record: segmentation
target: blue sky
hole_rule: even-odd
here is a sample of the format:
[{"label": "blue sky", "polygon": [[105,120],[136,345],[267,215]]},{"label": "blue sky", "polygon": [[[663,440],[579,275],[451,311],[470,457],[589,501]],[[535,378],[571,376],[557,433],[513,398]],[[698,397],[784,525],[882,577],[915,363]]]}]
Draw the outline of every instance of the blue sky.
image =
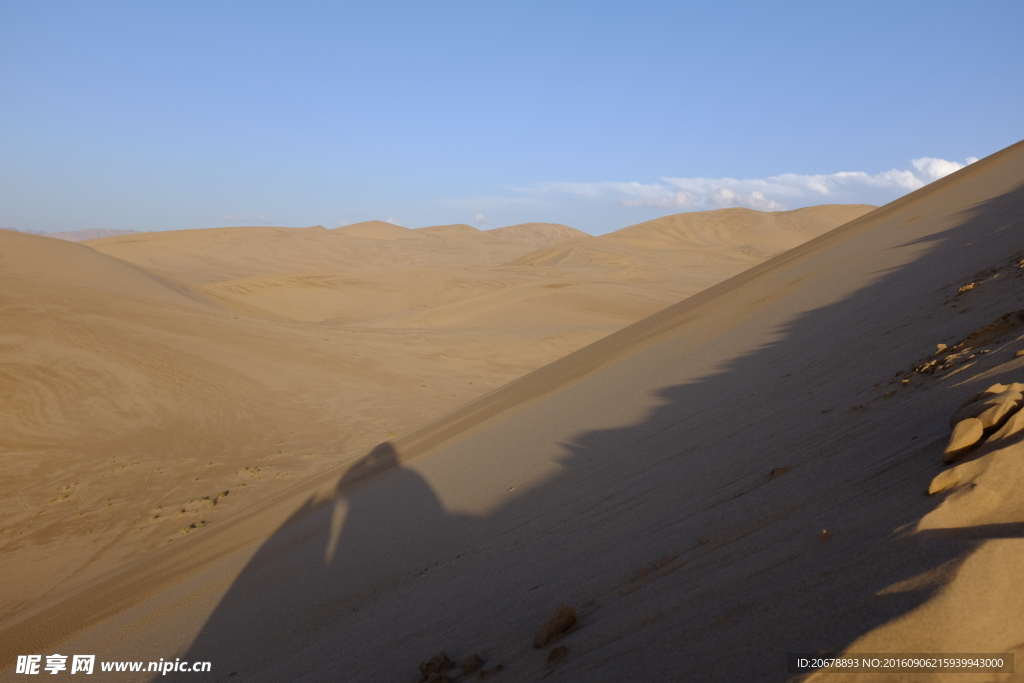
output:
[{"label": "blue sky", "polygon": [[559,2],[442,0],[409,2],[0,2],[0,227],[48,231],[96,228],[159,230],[254,224],[331,227],[376,218],[411,227],[462,222],[485,228],[530,221],[561,222],[597,234],[678,211],[740,205],[773,210],[830,202],[884,203],[952,169],[1020,140],[1024,117],[1024,2],[809,2],[805,3]]}]

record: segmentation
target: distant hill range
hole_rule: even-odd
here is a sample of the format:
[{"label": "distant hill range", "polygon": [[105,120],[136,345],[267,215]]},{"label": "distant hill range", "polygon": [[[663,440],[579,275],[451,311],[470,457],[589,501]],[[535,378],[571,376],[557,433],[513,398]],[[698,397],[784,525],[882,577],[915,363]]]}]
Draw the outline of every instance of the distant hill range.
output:
[{"label": "distant hill range", "polygon": [[137,233],[140,231],[128,230],[98,229],[85,229],[73,231],[65,231],[50,233],[40,231],[24,230],[19,230],[15,228],[6,228],[13,231],[50,237],[75,242],[106,237],[120,236]]},{"label": "distant hill range", "polygon": [[112,237],[138,233],[140,231],[128,230],[98,229],[81,229],[83,230],[56,232],[47,234],[47,236],[74,242],[78,242],[93,239],[97,239],[105,237]]}]

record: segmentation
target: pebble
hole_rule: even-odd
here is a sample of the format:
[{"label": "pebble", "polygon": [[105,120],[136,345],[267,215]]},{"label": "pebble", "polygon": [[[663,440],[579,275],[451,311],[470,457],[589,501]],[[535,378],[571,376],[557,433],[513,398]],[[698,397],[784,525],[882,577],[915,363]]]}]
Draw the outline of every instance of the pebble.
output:
[{"label": "pebble", "polygon": [[568,653],[568,648],[564,645],[553,647],[553,649],[549,652],[547,659],[548,665],[555,665],[564,659]]},{"label": "pebble", "polygon": [[474,673],[482,667],[483,661],[481,657],[475,653],[462,659],[459,665],[463,674],[467,674]]},{"label": "pebble", "polygon": [[534,648],[542,648],[570,629],[577,621],[575,609],[564,604],[558,606],[554,612],[535,633]]},{"label": "pebble", "polygon": [[420,663],[419,668],[421,674],[424,681],[430,680],[434,674],[440,674],[452,668],[454,664],[448,657],[446,653],[442,651],[433,657]]}]

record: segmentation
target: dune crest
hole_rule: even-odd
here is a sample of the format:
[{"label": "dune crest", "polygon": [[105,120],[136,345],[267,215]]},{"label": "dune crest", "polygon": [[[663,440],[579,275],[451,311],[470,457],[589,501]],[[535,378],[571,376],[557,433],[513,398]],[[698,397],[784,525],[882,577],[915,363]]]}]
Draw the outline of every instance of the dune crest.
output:
[{"label": "dune crest", "polygon": [[335,233],[366,239],[390,241],[397,240],[415,239],[417,235],[411,230],[389,223],[381,221],[367,221],[340,227],[333,230]]},{"label": "dune crest", "polygon": [[529,244],[537,248],[544,247],[578,237],[588,237],[589,235],[583,231],[560,224],[542,223],[533,223],[520,224],[487,230],[487,234]]}]

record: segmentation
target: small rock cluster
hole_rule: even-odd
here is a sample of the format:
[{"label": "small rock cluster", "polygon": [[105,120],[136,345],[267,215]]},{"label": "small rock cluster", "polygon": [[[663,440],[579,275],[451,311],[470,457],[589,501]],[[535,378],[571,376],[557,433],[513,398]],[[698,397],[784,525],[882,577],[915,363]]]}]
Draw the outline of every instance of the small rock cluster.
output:
[{"label": "small rock cluster", "polygon": [[1024,429],[1024,413],[1019,412],[1024,400],[1024,383],[999,384],[997,383],[976,395],[955,412],[950,421],[953,432],[943,455],[943,463],[952,463],[962,458],[987,439],[993,440],[1004,438]]},{"label": "small rock cluster", "polygon": [[[472,654],[462,659],[458,665],[461,673],[452,672],[456,664],[443,651],[419,664],[421,683],[452,683],[452,677],[467,676],[476,673],[477,680],[487,680],[496,676],[504,670],[504,666],[500,664],[484,669],[484,659],[477,654]],[[534,639],[534,647],[538,649],[543,648],[574,628],[578,623],[575,609],[563,604],[558,606],[549,618],[537,629]],[[568,648],[563,645],[554,647],[548,654],[547,661],[549,666],[557,665],[568,656]]]},{"label": "small rock cluster", "polygon": [[[419,668],[421,676],[421,681],[428,683],[449,683],[453,680],[445,674],[455,667],[455,663],[442,651],[433,657],[420,663]],[[477,679],[486,680],[500,673],[504,668],[500,663],[488,669],[483,668],[484,661],[479,655],[474,653],[463,658],[458,665],[461,675],[478,674]],[[459,672],[452,675],[459,676]]]},{"label": "small rock cluster", "polygon": [[[932,356],[912,366],[912,373],[929,375],[942,372],[963,364],[981,354],[989,353],[990,349],[980,348],[998,342],[1003,338],[1019,332],[1018,328],[1024,325],[1024,310],[1009,312],[992,322],[977,329],[961,341],[951,347],[941,343],[937,345],[937,350]],[[909,375],[902,380],[904,384],[909,383]],[[898,371],[897,376],[903,373]]]}]

